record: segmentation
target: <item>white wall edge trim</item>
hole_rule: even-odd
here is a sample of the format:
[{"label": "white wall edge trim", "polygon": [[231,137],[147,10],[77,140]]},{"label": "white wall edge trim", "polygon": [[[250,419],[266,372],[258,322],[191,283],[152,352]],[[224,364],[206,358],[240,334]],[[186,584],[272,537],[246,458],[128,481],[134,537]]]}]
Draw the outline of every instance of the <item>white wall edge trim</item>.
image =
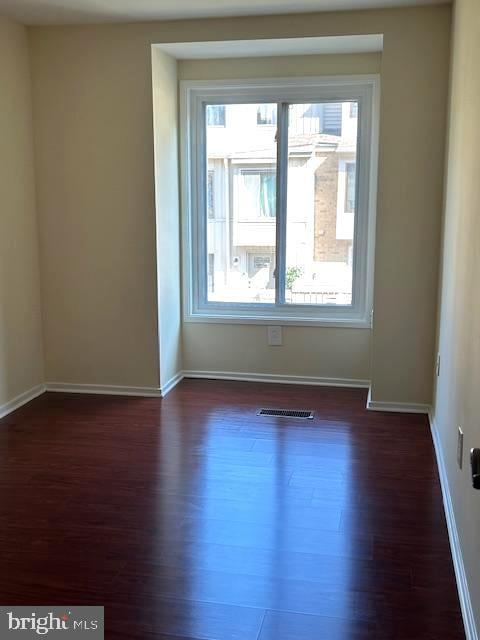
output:
[{"label": "white wall edge trim", "polygon": [[479,635],[476,626],[463,558],[455,517],[444,459],[438,431],[433,414],[429,411],[429,418],[430,426],[436,457],[441,487],[445,514],[456,580],[466,637],[467,640],[479,640]]},{"label": "white wall edge trim", "polygon": [[40,384],[26,391],[0,406],[0,420],[17,409],[21,407],[40,395],[44,393],[46,389],[44,384]]},{"label": "white wall edge trim", "polygon": [[182,372],[184,378],[231,380],[236,381],[257,382],[289,384],[325,386],[368,388],[370,383],[368,380],[357,379],[335,378],[300,376],[291,376],[279,374],[258,373],[244,372],[210,371],[190,370],[186,370]]},{"label": "white wall edge trim", "polygon": [[426,404],[412,403],[400,403],[381,401],[373,401],[371,398],[371,387],[369,389],[366,406],[367,410],[376,411],[410,413],[428,414],[430,410],[430,406]]},{"label": "white wall edge trim", "polygon": [[161,388],[161,396],[164,397],[176,386],[177,386],[180,381],[184,379],[184,374],[181,370],[169,379]]},{"label": "white wall edge trim", "polygon": [[94,385],[67,383],[48,382],[45,386],[47,392],[78,393],[89,394],[112,395],[135,396],[146,397],[161,397],[161,388],[139,387],[120,386],[108,385]]}]

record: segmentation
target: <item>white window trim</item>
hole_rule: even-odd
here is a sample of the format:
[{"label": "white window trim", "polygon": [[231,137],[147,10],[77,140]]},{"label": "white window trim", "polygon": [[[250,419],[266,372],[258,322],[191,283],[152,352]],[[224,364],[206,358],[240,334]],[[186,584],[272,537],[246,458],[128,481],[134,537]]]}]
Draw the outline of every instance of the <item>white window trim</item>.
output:
[{"label": "white window trim", "polygon": [[[366,328],[370,328],[373,302],[373,284],[379,129],[379,95],[380,81],[378,75],[357,75],[350,76],[259,79],[249,80],[181,81],[180,89],[182,228],[184,315],[185,322],[257,324],[284,324]],[[254,103],[259,101],[282,102],[314,102],[355,100],[359,102],[359,125],[357,163],[359,174],[357,178],[357,216],[364,216],[363,223],[355,224],[353,280],[353,296],[360,297],[350,305],[274,305],[268,304],[205,302],[199,299],[206,275],[201,267],[204,256],[198,239],[204,237],[205,221],[197,213],[205,208],[205,189],[201,188],[203,177],[202,163],[205,156],[204,103]],[[285,240],[279,237],[276,245]],[[278,127],[282,126],[280,113]]]}]

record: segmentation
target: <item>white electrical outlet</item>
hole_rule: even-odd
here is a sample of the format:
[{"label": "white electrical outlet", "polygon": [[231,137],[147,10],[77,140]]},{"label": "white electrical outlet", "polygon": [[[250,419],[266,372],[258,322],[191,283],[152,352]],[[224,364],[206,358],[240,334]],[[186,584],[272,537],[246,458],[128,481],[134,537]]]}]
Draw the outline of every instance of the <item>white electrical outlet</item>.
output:
[{"label": "white electrical outlet", "polygon": [[283,342],[282,341],[282,326],[269,326],[267,329],[267,342],[269,346],[282,346]]},{"label": "white electrical outlet", "polygon": [[463,465],[463,446],[464,434],[461,427],[459,425],[458,427],[457,452],[457,462],[460,469],[462,469]]}]

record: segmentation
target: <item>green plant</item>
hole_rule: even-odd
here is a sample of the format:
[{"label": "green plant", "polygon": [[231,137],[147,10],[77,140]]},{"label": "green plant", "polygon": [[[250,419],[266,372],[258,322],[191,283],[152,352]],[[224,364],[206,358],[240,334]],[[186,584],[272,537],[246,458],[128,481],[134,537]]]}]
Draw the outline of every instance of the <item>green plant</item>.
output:
[{"label": "green plant", "polygon": [[289,266],[286,271],[286,290],[292,290],[294,283],[301,277],[303,273],[303,268],[296,266]]}]

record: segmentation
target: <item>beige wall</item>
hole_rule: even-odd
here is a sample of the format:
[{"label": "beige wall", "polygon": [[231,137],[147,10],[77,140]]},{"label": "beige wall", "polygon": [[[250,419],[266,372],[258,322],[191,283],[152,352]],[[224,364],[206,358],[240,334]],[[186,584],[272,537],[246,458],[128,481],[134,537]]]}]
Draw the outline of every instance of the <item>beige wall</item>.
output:
[{"label": "beige wall", "polygon": [[31,39],[38,204],[44,322],[46,379],[50,382],[98,384],[159,388],[159,366],[157,316],[155,210],[151,51],[145,38],[138,38],[138,29],[93,28],[30,30]]},{"label": "beige wall", "polygon": [[268,347],[267,342],[267,330],[266,326],[250,325],[203,324],[186,323],[183,330],[184,344],[184,366],[186,370],[205,371],[262,373],[280,375],[368,380],[369,364],[369,331],[331,328],[319,328],[290,326],[283,329],[283,347]]},{"label": "beige wall", "polygon": [[[42,259],[42,280],[46,310],[45,325],[47,377],[52,380],[106,384],[158,385],[157,302],[155,268],[152,113],[150,44],[161,42],[381,33],[385,36],[381,65],[382,97],[375,315],[371,346],[373,399],[430,403],[442,180],[449,41],[450,9],[444,6],[412,9],[330,13],[107,26],[39,28],[31,29]],[[350,377],[368,377],[369,340],[358,330],[347,337],[347,330],[307,329],[301,339],[307,349],[264,353],[247,366],[263,372],[279,365],[286,374],[309,357],[318,375],[334,377],[342,342],[356,343],[346,367]],[[253,344],[264,344],[264,327],[188,326],[184,330],[186,368],[209,369],[211,356],[196,342],[206,335],[217,350],[225,350],[231,371],[240,369],[238,337],[248,335]],[[299,330],[289,327],[284,334],[290,344]],[[224,64],[223,73],[232,74],[240,65]],[[338,342],[338,352],[329,349],[333,335]]]},{"label": "beige wall", "polygon": [[[478,177],[480,138],[479,114],[480,92],[480,6],[477,0],[457,0],[454,23],[451,97],[450,108],[448,161],[441,284],[438,349],[441,355],[441,366],[434,399],[434,415],[441,442],[460,541],[477,627],[480,631],[480,493],[472,490],[468,454],[471,447],[480,447],[480,293],[478,284],[480,280],[480,182]],[[456,462],[457,430],[459,424],[464,430],[464,448],[465,454],[463,470],[459,469]]]},{"label": "beige wall", "polygon": [[280,56],[272,57],[225,59],[191,60],[178,60],[178,74],[179,80],[200,80],[242,78],[280,77],[294,77],[324,75],[339,75],[381,73],[381,52],[372,53],[332,55],[309,55],[284,57]]},{"label": "beige wall", "polygon": [[0,406],[43,382],[43,366],[37,235],[35,212],[35,197],[29,55],[26,29],[0,17],[0,85],[1,89],[0,110],[0,344]]},{"label": "beige wall", "polygon": [[449,7],[431,9],[438,12],[425,23],[420,18],[402,26],[394,38],[385,37],[384,44],[382,78],[381,129],[375,283],[374,330],[372,345],[372,400],[431,404],[435,334],[433,329],[437,303],[438,262],[442,204],[444,152],[448,82],[450,27]]},{"label": "beige wall", "polygon": [[181,303],[179,180],[178,175],[178,94],[177,61],[154,47],[152,53],[153,97],[155,156],[156,231],[157,243],[158,322],[160,367],[160,385],[163,389],[182,368]]}]

